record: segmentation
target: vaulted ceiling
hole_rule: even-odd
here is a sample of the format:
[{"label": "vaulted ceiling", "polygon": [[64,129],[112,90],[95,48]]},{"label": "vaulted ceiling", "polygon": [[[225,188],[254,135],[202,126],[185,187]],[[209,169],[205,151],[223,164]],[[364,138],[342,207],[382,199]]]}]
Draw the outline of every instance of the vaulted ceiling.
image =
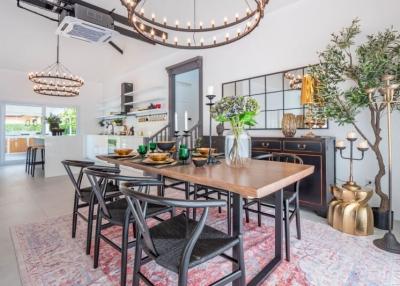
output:
[{"label": "vaulted ceiling", "polygon": [[[26,72],[40,70],[53,63],[56,56],[56,23],[18,8],[15,0],[2,0],[0,4],[1,15],[0,20],[0,69],[16,70]],[[108,45],[95,45],[72,39],[61,38],[61,61],[73,72],[80,75],[89,81],[101,82],[124,72],[144,65],[152,61],[179,51],[178,50],[152,45],[119,35],[115,42],[125,51],[123,56]],[[91,3],[109,10],[116,8],[116,12],[125,15],[125,11],[118,0],[86,0]],[[271,0],[267,11],[271,12],[300,0]]]}]

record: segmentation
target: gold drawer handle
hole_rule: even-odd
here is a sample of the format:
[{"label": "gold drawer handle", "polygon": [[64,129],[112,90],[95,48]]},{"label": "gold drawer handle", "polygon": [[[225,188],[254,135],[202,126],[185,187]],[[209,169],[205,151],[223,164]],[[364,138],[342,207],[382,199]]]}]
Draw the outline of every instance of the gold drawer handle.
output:
[{"label": "gold drawer handle", "polygon": [[306,144],[299,144],[297,145],[298,149],[305,150],[307,146]]},{"label": "gold drawer handle", "polygon": [[261,144],[262,147],[269,147],[270,145],[270,144],[268,141],[267,143],[263,142]]}]

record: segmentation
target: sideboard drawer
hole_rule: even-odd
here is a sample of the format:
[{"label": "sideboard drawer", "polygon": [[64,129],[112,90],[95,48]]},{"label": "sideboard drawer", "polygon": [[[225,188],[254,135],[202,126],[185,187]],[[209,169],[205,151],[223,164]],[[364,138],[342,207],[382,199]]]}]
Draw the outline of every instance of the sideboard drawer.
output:
[{"label": "sideboard drawer", "polygon": [[253,140],[253,144],[252,148],[260,148],[269,150],[280,151],[281,149],[281,141],[277,140]]},{"label": "sideboard drawer", "polygon": [[321,142],[303,141],[285,141],[284,144],[284,151],[288,151],[305,152],[310,152],[321,153],[322,151],[322,146]]}]

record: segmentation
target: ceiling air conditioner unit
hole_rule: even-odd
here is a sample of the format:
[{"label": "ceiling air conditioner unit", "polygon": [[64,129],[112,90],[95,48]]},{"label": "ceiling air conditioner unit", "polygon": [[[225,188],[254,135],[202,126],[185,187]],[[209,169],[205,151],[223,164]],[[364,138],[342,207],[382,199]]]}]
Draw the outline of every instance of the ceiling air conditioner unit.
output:
[{"label": "ceiling air conditioner unit", "polygon": [[67,37],[81,40],[92,43],[105,43],[110,41],[118,32],[114,31],[114,22],[111,16],[78,4],[73,4],[73,9],[69,11],[65,10],[61,13],[60,23],[57,29],[57,34]]}]

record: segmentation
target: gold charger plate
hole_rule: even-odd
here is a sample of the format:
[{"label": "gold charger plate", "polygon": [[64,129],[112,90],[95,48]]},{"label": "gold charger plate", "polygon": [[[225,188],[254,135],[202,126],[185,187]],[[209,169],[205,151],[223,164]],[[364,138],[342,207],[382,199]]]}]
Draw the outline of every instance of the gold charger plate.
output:
[{"label": "gold charger plate", "polygon": [[115,153],[112,154],[110,154],[106,156],[113,159],[128,158],[134,158],[138,156],[140,154],[136,153],[131,153],[127,155],[119,155]]},{"label": "gold charger plate", "polygon": [[169,164],[175,162],[175,160],[171,158],[169,158],[163,161],[154,161],[149,158],[147,158],[142,161],[142,163],[143,163],[151,165],[158,165]]},{"label": "gold charger plate", "polygon": [[[208,157],[208,155],[204,155],[200,153],[194,152],[190,155],[192,155],[192,157],[204,157],[204,158]],[[214,153],[210,155],[213,157],[218,157],[224,155],[224,153]]]}]

